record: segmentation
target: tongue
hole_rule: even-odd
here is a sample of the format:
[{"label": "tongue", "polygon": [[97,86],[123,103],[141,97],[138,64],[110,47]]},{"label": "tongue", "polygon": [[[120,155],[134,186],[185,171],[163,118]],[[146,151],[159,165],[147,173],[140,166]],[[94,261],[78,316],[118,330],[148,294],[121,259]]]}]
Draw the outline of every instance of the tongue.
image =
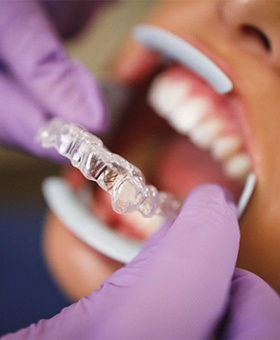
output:
[{"label": "tongue", "polygon": [[201,184],[208,183],[217,183],[231,191],[237,200],[240,194],[242,189],[240,184],[230,180],[225,176],[221,167],[218,163],[213,160],[208,152],[197,148],[185,137],[179,137],[173,138],[164,148],[161,153],[155,161],[156,167],[153,177],[154,184],[162,189],[161,190],[169,191],[181,198],[185,198],[192,189]]}]

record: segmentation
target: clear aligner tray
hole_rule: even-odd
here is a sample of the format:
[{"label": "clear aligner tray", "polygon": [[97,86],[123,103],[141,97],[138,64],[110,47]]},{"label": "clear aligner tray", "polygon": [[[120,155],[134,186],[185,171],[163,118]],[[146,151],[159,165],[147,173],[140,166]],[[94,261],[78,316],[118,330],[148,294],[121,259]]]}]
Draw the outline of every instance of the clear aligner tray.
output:
[{"label": "clear aligner tray", "polygon": [[110,194],[113,208],[116,212],[122,214],[137,211],[146,217],[151,217],[155,215],[159,215],[169,219],[175,219],[181,207],[182,202],[169,193],[158,191],[154,186],[146,184],[144,176],[140,170],[122,157],[108,150],[100,139],[94,135],[73,124],[69,124],[60,119],[55,118],[40,129],[37,135],[37,140],[41,143],[44,148],[53,147],[63,156],[67,157],[71,162],[73,166],[79,169],[86,178],[97,183],[103,189]]}]

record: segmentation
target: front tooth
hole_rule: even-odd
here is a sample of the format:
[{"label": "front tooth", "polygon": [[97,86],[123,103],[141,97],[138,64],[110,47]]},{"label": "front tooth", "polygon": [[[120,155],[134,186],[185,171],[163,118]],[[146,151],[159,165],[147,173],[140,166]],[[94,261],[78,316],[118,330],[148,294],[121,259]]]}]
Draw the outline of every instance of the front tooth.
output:
[{"label": "front tooth", "polygon": [[211,153],[214,159],[219,160],[224,160],[228,158],[232,155],[234,154],[241,149],[243,142],[242,144],[242,139],[237,135],[233,135],[229,136],[223,136],[215,140],[211,146]]},{"label": "front tooth", "polygon": [[172,81],[168,79],[159,78],[154,81],[149,92],[148,99],[149,104],[156,110],[158,114],[164,117],[168,116],[183,100],[187,96],[189,92],[190,86],[187,82],[179,81]]},{"label": "front tooth", "polygon": [[185,102],[176,108],[169,117],[170,125],[172,125],[175,130],[180,133],[186,134],[203,120],[207,113],[210,105],[209,101],[203,98],[197,98]]},{"label": "front tooth", "polygon": [[204,121],[196,126],[195,128],[190,131],[189,136],[192,141],[198,146],[205,149],[210,147],[214,140],[223,132],[224,128],[224,124],[223,120],[215,118],[216,119],[209,119],[206,121]]},{"label": "front tooth", "polygon": [[243,180],[251,170],[251,163],[249,158],[247,154],[243,152],[242,152],[228,159],[224,164],[224,168],[225,172],[230,178],[239,180]]},{"label": "front tooth", "polygon": [[134,212],[123,215],[122,218],[125,223],[133,225],[137,225],[137,230],[140,231],[144,232],[145,234],[150,236],[152,234],[157,231],[164,222],[164,218],[161,216],[155,215],[151,217],[148,218],[143,216],[137,212]]}]

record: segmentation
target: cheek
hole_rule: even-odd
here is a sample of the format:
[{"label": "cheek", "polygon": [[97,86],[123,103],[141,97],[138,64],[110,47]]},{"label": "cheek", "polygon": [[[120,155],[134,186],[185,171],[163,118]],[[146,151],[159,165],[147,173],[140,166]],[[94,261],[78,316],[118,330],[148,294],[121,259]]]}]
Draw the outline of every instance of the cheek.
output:
[{"label": "cheek", "polygon": [[[239,80],[236,84],[236,91],[242,95],[246,100],[248,108],[247,113],[249,132],[249,136],[251,139],[252,153],[254,164],[254,169],[257,174],[257,186],[254,198],[250,204],[250,208],[246,214],[248,218],[241,224],[245,225],[244,230],[248,230],[250,225],[253,230],[262,229],[262,225],[267,227],[272,226],[278,231],[280,220],[279,204],[280,180],[280,109],[280,77],[275,70],[253,58],[244,56],[244,54],[234,61],[238,68]],[[264,231],[265,237],[268,231]]]},{"label": "cheek", "polygon": [[99,289],[101,283],[106,279],[115,271],[121,267],[121,264],[104,256],[81,241],[60,223],[60,222],[53,214],[49,214],[45,222],[43,238],[43,248],[44,254],[47,264],[54,279],[65,295],[73,301],[78,301],[81,297],[86,296],[94,290]]},{"label": "cheek", "polygon": [[185,26],[191,26],[187,23],[191,21],[196,22],[196,19],[200,17],[204,11],[209,11],[211,7],[209,7],[209,1],[204,1],[190,0],[186,1],[168,0],[170,1],[165,1],[156,7],[150,14],[147,18],[146,21],[151,24],[155,24],[167,28],[182,28]]},{"label": "cheek", "polygon": [[280,178],[279,168],[280,166],[280,154],[279,150],[280,142],[280,78],[270,72],[259,71],[255,67],[255,77],[252,73],[247,80],[247,98],[250,104],[249,112],[251,112],[249,118],[251,139],[253,139],[253,152],[255,165],[255,169],[259,177],[269,186],[272,178]]}]

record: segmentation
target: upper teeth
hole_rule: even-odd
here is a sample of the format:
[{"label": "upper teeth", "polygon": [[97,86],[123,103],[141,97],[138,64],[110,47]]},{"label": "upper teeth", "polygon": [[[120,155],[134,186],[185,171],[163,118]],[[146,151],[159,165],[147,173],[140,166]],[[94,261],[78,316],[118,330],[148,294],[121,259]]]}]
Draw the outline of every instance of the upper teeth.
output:
[{"label": "upper teeth", "polygon": [[[194,99],[190,99],[187,103],[186,101],[182,102],[179,106],[174,109],[172,116],[172,125],[176,126],[178,131],[184,134],[191,131],[204,118],[206,110],[209,104],[207,102],[204,98],[198,98]],[[190,113],[186,117],[186,112]]]},{"label": "upper teeth", "polygon": [[177,132],[189,137],[196,146],[210,151],[213,158],[218,160],[222,163],[224,171],[230,179],[244,180],[252,168],[248,155],[244,151],[244,146],[243,141],[239,135],[235,133],[228,135],[224,132],[227,125],[225,120],[219,116],[210,114],[213,110],[211,101],[201,95],[198,96],[190,95],[191,84],[185,79],[181,80],[170,79],[164,76],[160,76],[154,80],[149,92],[149,100],[150,104],[160,116],[166,119],[169,123]]}]

